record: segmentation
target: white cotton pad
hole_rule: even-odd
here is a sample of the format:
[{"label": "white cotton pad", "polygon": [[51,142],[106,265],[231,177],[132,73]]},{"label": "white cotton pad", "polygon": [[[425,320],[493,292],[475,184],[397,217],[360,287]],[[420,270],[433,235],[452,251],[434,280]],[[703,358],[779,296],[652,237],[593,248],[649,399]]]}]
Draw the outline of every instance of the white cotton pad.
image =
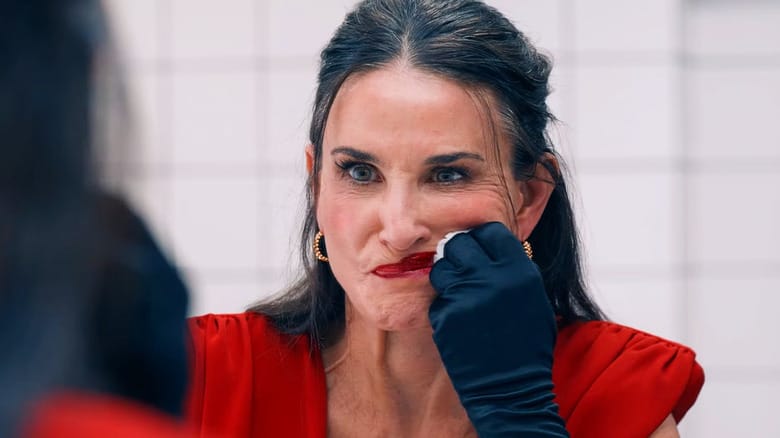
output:
[{"label": "white cotton pad", "polygon": [[469,229],[464,230],[454,231],[447,234],[438,242],[435,255],[433,260],[435,264],[439,260],[444,257],[444,247],[449,240],[456,235],[461,233],[465,233],[471,230]]}]

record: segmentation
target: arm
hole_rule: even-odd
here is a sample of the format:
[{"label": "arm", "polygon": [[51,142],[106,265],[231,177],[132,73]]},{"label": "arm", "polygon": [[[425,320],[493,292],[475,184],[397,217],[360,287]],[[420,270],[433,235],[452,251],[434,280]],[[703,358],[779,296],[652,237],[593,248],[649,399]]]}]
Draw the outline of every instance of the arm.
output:
[{"label": "arm", "polygon": [[670,414],[656,430],[651,434],[649,438],[678,438],[680,437],[676,422],[671,414]]},{"label": "arm", "polygon": [[481,438],[522,437],[569,437],[555,403],[551,370],[556,334],[556,321],[538,269],[526,255],[520,242],[503,224],[493,222],[477,227],[469,232],[454,236],[444,247],[444,257],[434,265],[430,275],[431,281],[438,294],[429,311],[434,339],[448,374],[471,421]]}]

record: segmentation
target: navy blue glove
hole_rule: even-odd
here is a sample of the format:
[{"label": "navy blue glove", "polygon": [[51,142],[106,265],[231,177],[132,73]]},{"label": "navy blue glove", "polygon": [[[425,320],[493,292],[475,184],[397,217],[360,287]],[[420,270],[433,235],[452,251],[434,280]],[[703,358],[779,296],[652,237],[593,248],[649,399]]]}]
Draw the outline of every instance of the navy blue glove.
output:
[{"label": "navy blue glove", "polygon": [[445,245],[443,258],[434,264],[429,278],[438,293],[429,310],[434,339],[446,369],[463,406],[481,438],[506,437],[569,437],[554,400],[551,368],[557,331],[555,318],[537,267],[525,254],[521,243],[502,223],[492,222],[480,226],[469,232],[456,235]]}]

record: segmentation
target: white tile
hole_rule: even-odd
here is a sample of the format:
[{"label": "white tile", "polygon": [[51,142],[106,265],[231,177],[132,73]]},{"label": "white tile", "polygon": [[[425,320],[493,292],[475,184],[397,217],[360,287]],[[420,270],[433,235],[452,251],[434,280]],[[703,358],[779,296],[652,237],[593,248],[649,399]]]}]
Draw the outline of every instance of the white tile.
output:
[{"label": "white tile", "polygon": [[300,232],[304,215],[305,173],[302,169],[291,169],[289,177],[269,177],[261,179],[260,184],[264,193],[260,202],[262,228],[261,243],[262,250],[260,263],[263,269],[278,270],[283,270],[289,267],[292,272],[299,266],[299,254]]},{"label": "white tile", "polygon": [[592,174],[580,170],[579,183],[583,209],[581,225],[584,244],[584,253],[592,267],[614,269],[669,269],[680,261],[679,241],[681,224],[677,213],[680,203],[677,176],[672,173],[644,174],[617,173]]},{"label": "white tile", "polygon": [[169,178],[141,177],[129,180],[127,194],[128,200],[134,210],[138,212],[157,239],[159,244],[172,256],[173,250],[171,231],[173,227],[171,220],[170,202],[172,198],[172,183]]},{"label": "white tile", "polygon": [[531,0],[487,0],[486,3],[494,7],[514,23],[517,28],[529,38],[536,47],[544,52],[555,53],[561,49],[561,16],[562,0],[549,0],[545,1]]},{"label": "white tile", "polygon": [[264,271],[250,275],[236,276],[232,277],[223,275],[216,276],[204,275],[190,275],[188,281],[191,286],[191,298],[189,315],[200,315],[208,313],[239,313],[259,302],[280,294],[292,283],[292,276],[281,270]]},{"label": "white tile", "polygon": [[258,75],[253,72],[236,72],[232,73],[179,73],[174,76],[173,97],[173,120],[172,127],[174,160],[177,165],[195,164],[252,166],[256,163],[258,152],[258,136],[264,127],[264,120],[258,109]]},{"label": "white tile", "polygon": [[259,188],[257,182],[252,179],[180,179],[175,181],[173,187],[172,224],[172,234],[177,256],[185,267],[195,270],[197,274],[214,271],[246,273],[257,269],[259,261]]},{"label": "white tile", "polygon": [[775,437],[780,436],[780,417],[776,412],[777,401],[780,396],[780,382],[774,381],[747,383],[725,383],[707,380],[697,402],[680,425],[688,432],[680,435],[689,438]]},{"label": "white tile", "polygon": [[780,54],[780,3],[775,1],[711,2],[691,2],[693,7],[688,8],[686,20],[688,51],[698,55],[753,55]]},{"label": "white tile", "polygon": [[776,315],[776,310],[780,305],[780,280],[776,277],[763,277],[747,276],[733,277],[712,276],[694,280],[691,285],[692,307],[690,323],[691,345],[698,353],[703,363],[717,367],[780,367],[780,344],[777,340],[777,335],[780,331],[780,320]]},{"label": "white tile", "polygon": [[677,75],[675,66],[670,65],[654,67],[579,67],[576,72],[574,86],[574,120],[572,126],[577,157],[585,159],[646,158],[663,159],[673,157],[678,152],[679,114],[679,100],[676,87]]},{"label": "white tile", "polygon": [[131,146],[130,162],[146,166],[158,166],[170,162],[171,152],[169,145],[164,141],[165,127],[163,113],[163,101],[170,90],[165,89],[167,83],[155,70],[135,69],[128,72],[127,77],[128,108],[130,115],[128,124],[132,131],[130,140]]},{"label": "white tile", "polygon": [[690,121],[690,134],[692,154],[695,158],[733,158],[746,159],[770,157],[780,158],[780,132],[777,128],[777,121],[780,114],[780,74],[775,70],[726,70],[714,71],[701,69],[688,72],[689,96],[689,111],[686,118]]},{"label": "white tile", "polygon": [[261,3],[251,0],[171,0],[171,27],[172,49],[175,59],[248,57],[255,56],[258,52],[257,48],[258,36],[255,28],[258,14],[256,7]]},{"label": "white tile", "polygon": [[317,74],[317,67],[313,62],[310,66],[297,68],[273,67],[267,76],[266,93],[261,99],[267,119],[264,144],[261,151],[262,162],[267,165],[304,167],[305,163],[304,156],[305,147],[309,142],[309,127],[316,88]]},{"label": "white tile", "polygon": [[226,279],[221,277],[213,279],[208,277],[195,276],[190,282],[191,286],[191,299],[189,312],[191,316],[209,313],[239,313],[245,311],[247,307],[263,296],[262,286],[257,280],[249,279]]},{"label": "white tile", "polygon": [[704,264],[737,262],[742,265],[759,265],[780,262],[780,202],[780,174],[742,173],[744,174],[704,174],[691,177],[690,212],[688,230],[691,258],[694,263]]},{"label": "white tile", "polygon": [[677,342],[682,342],[684,322],[681,318],[680,308],[684,298],[681,281],[673,278],[660,278],[656,276],[625,278],[616,278],[615,274],[594,272],[591,278],[591,288],[593,295],[610,320]]},{"label": "white tile", "polygon": [[616,0],[571,0],[575,15],[574,32],[575,46],[577,50],[598,50],[669,52],[676,49],[677,45],[682,0],[636,0],[632,1]]},{"label": "white tile", "polygon": [[155,60],[160,56],[159,13],[159,0],[105,0],[105,6],[121,53],[132,61],[144,61]]},{"label": "white tile", "polygon": [[554,64],[549,80],[551,92],[547,99],[547,105],[558,121],[548,124],[548,133],[555,148],[569,166],[574,166],[576,155],[574,144],[575,139],[573,130],[574,112],[574,97],[575,93],[574,82],[575,77],[574,70],[570,64]]},{"label": "white tile", "polygon": [[266,14],[262,37],[266,40],[266,54],[275,57],[311,57],[316,58],[321,50],[325,47],[335,31],[355,3],[355,0],[340,0],[322,1],[308,0],[304,1],[270,0],[264,7]]}]

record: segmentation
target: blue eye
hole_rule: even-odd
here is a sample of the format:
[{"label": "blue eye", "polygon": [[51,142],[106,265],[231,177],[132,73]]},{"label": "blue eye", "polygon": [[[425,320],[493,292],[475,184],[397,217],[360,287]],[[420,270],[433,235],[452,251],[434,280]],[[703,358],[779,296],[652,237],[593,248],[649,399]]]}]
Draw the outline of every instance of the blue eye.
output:
[{"label": "blue eye", "polygon": [[455,183],[462,179],[466,177],[465,173],[457,169],[453,168],[443,168],[441,169],[436,169],[433,173],[433,181],[439,183],[446,184],[450,184]]},{"label": "blue eye", "polygon": [[366,184],[380,180],[375,168],[371,165],[359,162],[349,161],[345,162],[337,162],[336,164],[340,171],[342,177],[347,178],[353,183],[362,184]]},{"label": "blue eye", "polygon": [[354,180],[358,182],[369,182],[375,179],[375,173],[373,169],[369,166],[360,164],[350,166],[347,170],[350,177]]}]

